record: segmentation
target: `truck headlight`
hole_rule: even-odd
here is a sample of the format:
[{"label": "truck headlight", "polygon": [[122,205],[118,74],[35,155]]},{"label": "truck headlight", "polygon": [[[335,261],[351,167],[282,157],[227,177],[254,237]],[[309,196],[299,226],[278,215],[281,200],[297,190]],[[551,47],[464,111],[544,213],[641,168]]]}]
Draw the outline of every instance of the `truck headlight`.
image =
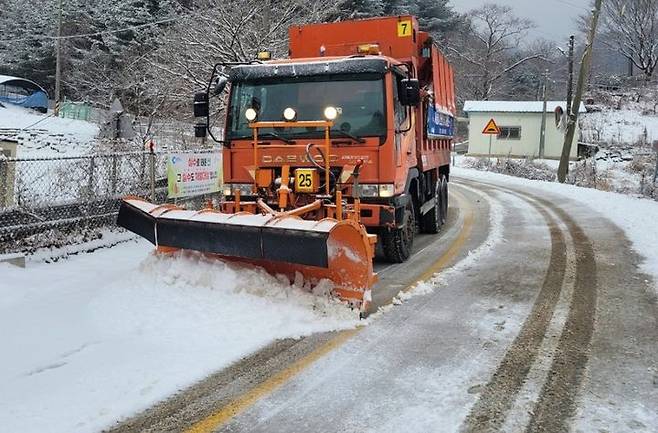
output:
[{"label": "truck headlight", "polygon": [[253,108],[247,108],[245,111],[245,115],[246,119],[250,122],[254,122],[257,118],[258,116],[258,112]]},{"label": "truck headlight", "polygon": [[327,106],[324,111],[324,115],[327,120],[332,121],[336,119],[339,113],[337,108],[332,106]]},{"label": "truck headlight", "polygon": [[284,119],[291,122],[295,120],[297,116],[297,114],[295,110],[293,108],[289,107],[284,110],[283,115]]},{"label": "truck headlight", "polygon": [[376,184],[361,184],[359,185],[360,189],[360,196],[365,197],[377,197],[378,195],[378,185]]},{"label": "truck headlight", "polygon": [[242,183],[226,183],[223,188],[224,196],[232,196],[236,190],[239,190],[241,196],[246,196],[253,195],[252,190],[252,184]]},{"label": "truck headlight", "polygon": [[395,189],[393,184],[380,184],[378,194],[379,192],[379,197],[392,197],[395,193]]},{"label": "truck headlight", "polygon": [[393,184],[360,184],[360,196],[365,197],[381,197],[386,198],[391,197],[395,194],[395,189]]}]

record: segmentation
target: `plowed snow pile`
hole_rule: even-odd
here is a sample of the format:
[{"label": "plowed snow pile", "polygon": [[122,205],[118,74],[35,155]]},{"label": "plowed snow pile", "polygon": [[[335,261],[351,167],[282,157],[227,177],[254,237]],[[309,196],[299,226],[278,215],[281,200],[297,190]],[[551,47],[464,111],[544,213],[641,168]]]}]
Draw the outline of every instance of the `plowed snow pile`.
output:
[{"label": "plowed snow pile", "polygon": [[27,270],[0,264],[0,328],[2,332],[2,355],[0,359],[0,430],[20,432],[94,432],[111,425],[116,420],[130,415],[279,338],[297,337],[311,333],[353,327],[357,324],[356,315],[343,305],[323,295],[328,286],[321,286],[312,294],[295,284],[273,277],[258,269],[242,268],[207,259],[198,254],[181,254],[171,257],[150,255],[150,243],[133,241],[107,250],[77,256],[54,264],[30,263]]}]

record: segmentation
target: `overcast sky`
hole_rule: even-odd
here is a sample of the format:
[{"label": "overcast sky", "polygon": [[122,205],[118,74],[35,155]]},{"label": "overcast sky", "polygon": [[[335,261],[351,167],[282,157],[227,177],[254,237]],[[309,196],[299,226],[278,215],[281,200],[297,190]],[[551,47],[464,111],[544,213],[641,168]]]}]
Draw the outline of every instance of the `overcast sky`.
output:
[{"label": "overcast sky", "polygon": [[569,35],[576,32],[576,27],[574,17],[589,9],[590,0],[473,0],[450,0],[456,11],[462,13],[478,7],[485,3],[494,3],[511,6],[515,14],[521,17],[529,18],[534,21],[537,26],[533,31],[533,36],[559,41],[568,40]]}]

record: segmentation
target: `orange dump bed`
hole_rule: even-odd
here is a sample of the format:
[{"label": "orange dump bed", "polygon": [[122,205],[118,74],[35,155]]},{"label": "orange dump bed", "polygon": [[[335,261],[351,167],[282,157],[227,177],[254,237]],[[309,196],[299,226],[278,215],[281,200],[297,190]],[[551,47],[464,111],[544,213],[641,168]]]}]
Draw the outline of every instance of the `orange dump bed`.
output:
[{"label": "orange dump bed", "polygon": [[375,18],[355,21],[349,21],[292,26],[289,29],[289,58],[296,58],[330,56],[348,56],[357,54],[357,46],[365,44],[379,44],[381,54],[398,59],[407,59],[419,55],[419,47],[423,45],[428,37],[427,33],[419,31],[418,20],[412,16],[398,16],[396,17]]}]

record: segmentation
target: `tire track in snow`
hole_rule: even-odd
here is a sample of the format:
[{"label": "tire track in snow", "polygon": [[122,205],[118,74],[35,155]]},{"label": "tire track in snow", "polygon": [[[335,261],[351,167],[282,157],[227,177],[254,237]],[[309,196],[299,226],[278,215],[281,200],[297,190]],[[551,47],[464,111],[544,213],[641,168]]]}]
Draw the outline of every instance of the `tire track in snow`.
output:
[{"label": "tire track in snow", "polygon": [[576,250],[576,280],[570,309],[547,380],[543,387],[526,432],[548,432],[552,433],[569,432],[570,420],[575,414],[578,395],[585,375],[585,371],[589,357],[589,350],[595,322],[597,289],[596,284],[596,267],[595,256],[592,244],[580,226],[562,209],[543,199],[535,198],[542,204],[551,208],[567,225]]},{"label": "tire track in snow", "polygon": [[540,291],[529,315],[491,379],[485,386],[473,408],[466,419],[464,431],[469,432],[495,431],[500,429],[520,390],[537,356],[559,299],[565,275],[567,249],[564,235],[555,220],[543,207],[530,203],[544,218],[549,229],[551,244],[551,251],[549,265]]},{"label": "tire track in snow", "polygon": [[[596,310],[596,263],[592,244],[583,230],[564,210],[551,202],[520,190],[512,188],[505,188],[484,182],[477,183],[516,195],[532,205],[544,214],[548,209],[557,215],[567,227],[574,246],[576,267],[575,284],[567,318],[556,349],[546,381],[543,385],[525,433],[552,433],[569,432],[570,420],[575,414],[578,395],[585,375],[585,371],[589,357],[589,350],[594,327]],[[513,392],[496,384],[500,382],[499,374],[508,372],[505,362],[511,351],[517,351],[516,343],[522,335],[528,321],[533,320],[534,306],[533,310],[502,362],[471,411],[462,430],[468,432],[498,431],[504,419],[504,414],[511,406],[520,388]],[[517,370],[517,379],[524,380],[532,364],[526,369]],[[491,392],[487,395],[489,389],[498,393]]]}]

